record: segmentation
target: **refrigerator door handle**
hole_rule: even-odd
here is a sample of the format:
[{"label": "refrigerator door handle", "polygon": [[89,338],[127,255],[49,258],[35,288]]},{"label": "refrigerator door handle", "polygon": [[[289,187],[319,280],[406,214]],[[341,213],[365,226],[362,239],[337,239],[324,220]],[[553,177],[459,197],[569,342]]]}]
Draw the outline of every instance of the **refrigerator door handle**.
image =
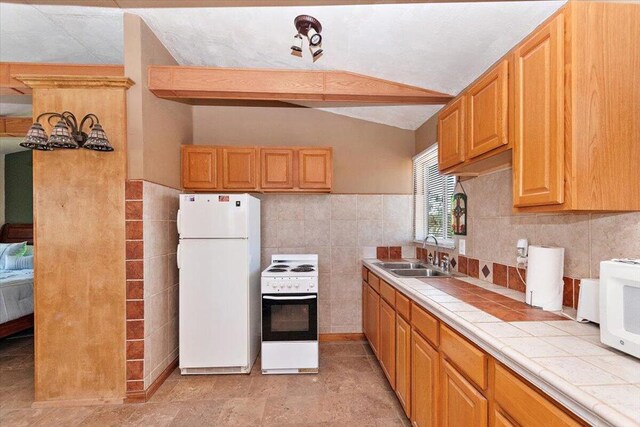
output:
[{"label": "refrigerator door handle", "polygon": [[182,210],[178,209],[177,214],[177,219],[176,223],[177,227],[177,231],[180,236],[181,232],[181,211]]},{"label": "refrigerator door handle", "polygon": [[177,249],[176,256],[177,268],[179,269],[181,268],[180,261],[180,248],[181,248],[180,244],[178,244]]},{"label": "refrigerator door handle", "polygon": [[265,295],[264,294],[263,299],[270,300],[277,300],[275,301],[282,300],[305,300],[316,299],[317,297],[316,295],[304,296],[291,296],[285,297],[269,296]]}]

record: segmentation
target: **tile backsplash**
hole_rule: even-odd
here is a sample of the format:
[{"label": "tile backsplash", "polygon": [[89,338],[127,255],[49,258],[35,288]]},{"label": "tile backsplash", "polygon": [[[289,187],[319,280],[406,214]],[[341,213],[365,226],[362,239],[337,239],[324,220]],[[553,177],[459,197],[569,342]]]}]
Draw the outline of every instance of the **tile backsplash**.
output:
[{"label": "tile backsplash", "polygon": [[527,238],[532,245],[543,245],[565,247],[564,276],[578,278],[599,277],[599,261],[619,257],[640,258],[640,212],[599,214],[579,213],[555,214],[513,214],[512,209],[512,189],[511,168],[465,181],[464,186],[468,196],[468,235],[462,238],[466,239],[466,255],[474,259],[483,260],[514,266],[516,254],[516,243],[519,238]]},{"label": "tile backsplash", "polygon": [[319,257],[319,313],[321,333],[344,333],[361,332],[361,258],[375,258],[377,246],[394,247],[394,256],[399,249],[406,256],[415,256],[415,249],[412,243],[412,195],[270,195],[260,195],[262,224],[262,269],[269,265],[271,255],[279,253],[317,253]]},{"label": "tile backsplash", "polygon": [[[520,275],[516,269],[516,243],[519,238],[528,238],[529,244],[565,247],[564,284],[563,305],[577,308],[580,282],[582,278],[599,277],[599,261],[619,257],[640,258],[640,213],[568,214],[513,214],[512,209],[512,185],[511,170],[507,169],[465,181],[464,186],[468,196],[468,235],[456,237],[466,241],[466,256],[459,256],[457,248],[449,253],[456,261],[459,272],[524,292],[525,286],[520,276],[524,279],[527,271],[520,269]],[[418,248],[419,258],[422,251]]]}]

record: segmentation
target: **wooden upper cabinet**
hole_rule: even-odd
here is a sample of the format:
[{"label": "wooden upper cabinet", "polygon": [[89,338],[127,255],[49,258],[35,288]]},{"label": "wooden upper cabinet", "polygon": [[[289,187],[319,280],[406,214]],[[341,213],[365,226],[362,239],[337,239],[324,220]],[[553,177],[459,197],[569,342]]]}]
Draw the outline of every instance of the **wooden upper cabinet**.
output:
[{"label": "wooden upper cabinet", "polygon": [[438,406],[437,406],[439,390],[439,356],[437,350],[432,347],[427,340],[420,335],[414,328],[411,334],[411,417],[412,425],[416,427],[435,427],[438,423]]},{"label": "wooden upper cabinet", "polygon": [[261,180],[260,186],[264,189],[294,189],[294,170],[293,163],[295,150],[294,149],[282,148],[260,148]]},{"label": "wooden upper cabinet", "polygon": [[444,427],[456,427],[463,426],[486,427],[488,423],[488,404],[486,398],[451,365],[446,360],[442,360],[441,375],[441,385],[440,408],[439,413],[441,417],[441,425]]},{"label": "wooden upper cabinet", "polygon": [[257,188],[256,159],[256,148],[222,148],[222,153],[223,165],[222,169],[223,173],[223,182],[222,189],[237,190],[253,190]]},{"label": "wooden upper cabinet", "polygon": [[182,184],[184,188],[191,189],[214,189],[218,187],[218,171],[217,148],[208,146],[182,146]]},{"label": "wooden upper cabinet", "polygon": [[438,117],[438,143],[439,167],[441,171],[457,165],[463,162],[465,158],[465,96],[462,96],[445,107]]},{"label": "wooden upper cabinet", "polygon": [[280,147],[250,147],[183,145],[182,150],[182,179],[184,188],[194,190],[289,192],[330,192],[332,187],[332,148]]},{"label": "wooden upper cabinet", "polygon": [[508,110],[509,88],[508,84],[509,70],[508,60],[503,60],[469,88],[466,93],[467,105],[466,158],[473,158],[484,154],[509,143],[508,134]]},{"label": "wooden upper cabinet", "polygon": [[530,38],[516,48],[513,54],[514,68],[514,103],[515,113],[514,117],[513,184],[514,205],[518,207],[527,206],[561,204],[564,200],[564,34],[564,15],[560,14],[542,27]]},{"label": "wooden upper cabinet", "polygon": [[332,152],[331,148],[321,149],[302,148],[298,150],[298,163],[299,181],[298,185],[300,189],[330,189],[332,184]]}]

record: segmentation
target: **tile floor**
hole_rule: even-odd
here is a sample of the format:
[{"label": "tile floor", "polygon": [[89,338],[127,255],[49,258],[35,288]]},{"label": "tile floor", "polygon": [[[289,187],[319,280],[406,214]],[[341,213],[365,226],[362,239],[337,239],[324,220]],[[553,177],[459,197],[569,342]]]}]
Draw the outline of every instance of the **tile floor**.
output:
[{"label": "tile floor", "polygon": [[0,423],[1,427],[18,426],[204,426],[277,426],[283,425],[326,426],[409,426],[408,421],[368,345],[362,342],[321,344],[321,372],[317,375],[264,376],[260,374],[258,360],[250,376],[196,376],[182,377],[176,370],[161,387],[148,403],[141,404],[32,409],[33,395],[33,338],[27,337],[0,341]]}]

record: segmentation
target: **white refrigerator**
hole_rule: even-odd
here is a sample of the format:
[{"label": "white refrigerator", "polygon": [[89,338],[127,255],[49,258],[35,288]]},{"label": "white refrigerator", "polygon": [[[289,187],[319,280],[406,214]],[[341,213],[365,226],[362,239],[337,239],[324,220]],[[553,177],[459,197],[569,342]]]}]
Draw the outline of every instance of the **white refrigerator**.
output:
[{"label": "white refrigerator", "polygon": [[181,374],[200,374],[249,373],[258,355],[260,343],[260,200],[247,194],[181,194],[177,221],[179,240],[177,258],[179,273],[179,363]]}]

